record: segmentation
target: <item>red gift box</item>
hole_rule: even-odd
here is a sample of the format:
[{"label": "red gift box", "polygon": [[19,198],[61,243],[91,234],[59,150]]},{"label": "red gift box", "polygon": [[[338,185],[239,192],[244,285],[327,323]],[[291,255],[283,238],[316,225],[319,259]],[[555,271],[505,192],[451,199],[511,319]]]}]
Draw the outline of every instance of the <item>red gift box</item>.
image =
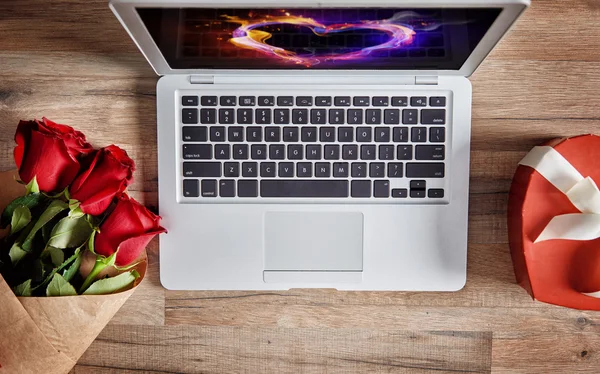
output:
[{"label": "red gift box", "polygon": [[557,139],[535,148],[521,162],[514,177],[509,195],[508,214],[509,242],[517,282],[530,293],[534,299],[548,303],[584,310],[600,310],[600,203],[600,193],[597,186],[600,182],[600,136],[585,135],[567,139]]}]

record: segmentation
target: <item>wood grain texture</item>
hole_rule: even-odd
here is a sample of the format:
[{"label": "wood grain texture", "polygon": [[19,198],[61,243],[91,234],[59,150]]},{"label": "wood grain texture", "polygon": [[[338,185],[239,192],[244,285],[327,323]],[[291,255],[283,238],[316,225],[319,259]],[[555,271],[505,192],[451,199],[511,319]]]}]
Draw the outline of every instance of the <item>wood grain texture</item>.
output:
[{"label": "wood grain texture", "polygon": [[[531,147],[551,138],[600,131],[600,2],[596,0],[534,0],[531,8],[473,76],[473,109],[468,276],[467,286],[457,293],[339,292],[328,290],[292,290],[285,292],[166,292],[159,284],[157,242],[149,248],[150,264],[146,280],[81,359],[73,373],[296,373],[300,372],[497,373],[598,373],[600,369],[600,313],[571,310],[535,302],[515,284],[507,242],[506,215],[507,195],[516,164]],[[131,193],[154,209],[157,205],[157,183],[155,91],[157,77],[102,0],[2,0],[0,4],[0,170],[12,169],[13,132],[19,119],[46,117],[78,127],[97,146],[115,143],[127,149],[138,165]]]}]

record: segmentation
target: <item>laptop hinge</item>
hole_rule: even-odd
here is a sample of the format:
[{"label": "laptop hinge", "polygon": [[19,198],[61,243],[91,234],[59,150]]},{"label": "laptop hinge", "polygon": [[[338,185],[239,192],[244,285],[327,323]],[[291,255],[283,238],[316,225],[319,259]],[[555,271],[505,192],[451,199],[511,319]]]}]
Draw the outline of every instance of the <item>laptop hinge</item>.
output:
[{"label": "laptop hinge", "polygon": [[416,76],[415,79],[415,84],[418,85],[438,85],[438,76]]},{"label": "laptop hinge", "polygon": [[193,84],[214,84],[214,76],[212,75],[190,75],[190,83]]}]

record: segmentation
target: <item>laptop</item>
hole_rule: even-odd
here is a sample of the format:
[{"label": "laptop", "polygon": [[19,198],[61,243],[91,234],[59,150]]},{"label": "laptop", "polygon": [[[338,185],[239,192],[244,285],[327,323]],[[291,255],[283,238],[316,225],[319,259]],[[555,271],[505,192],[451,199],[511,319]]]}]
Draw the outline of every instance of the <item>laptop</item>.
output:
[{"label": "laptop", "polygon": [[330,288],[344,290],[457,291],[466,283],[470,137],[472,89],[468,78],[527,7],[530,0],[425,0],[415,1],[297,0],[219,1],[113,0],[109,5],[160,78],[157,85],[159,209],[169,233],[160,237],[160,280],[168,290],[285,290],[293,288]]}]

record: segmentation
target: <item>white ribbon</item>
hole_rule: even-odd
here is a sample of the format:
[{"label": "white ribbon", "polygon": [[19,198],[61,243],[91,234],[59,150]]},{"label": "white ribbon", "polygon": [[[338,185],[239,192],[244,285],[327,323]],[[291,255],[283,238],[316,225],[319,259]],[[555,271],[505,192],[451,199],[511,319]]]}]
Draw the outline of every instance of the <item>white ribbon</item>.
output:
[{"label": "white ribbon", "polygon": [[[521,160],[520,164],[531,167],[539,173],[553,185],[567,196],[571,202],[581,213],[560,215],[553,218],[535,241],[535,243],[556,239],[587,241],[600,238],[600,191],[594,181],[589,177],[583,177],[574,166],[552,147],[548,146],[540,146],[535,148]],[[592,293],[583,293],[589,296],[600,298],[600,291]]]}]

